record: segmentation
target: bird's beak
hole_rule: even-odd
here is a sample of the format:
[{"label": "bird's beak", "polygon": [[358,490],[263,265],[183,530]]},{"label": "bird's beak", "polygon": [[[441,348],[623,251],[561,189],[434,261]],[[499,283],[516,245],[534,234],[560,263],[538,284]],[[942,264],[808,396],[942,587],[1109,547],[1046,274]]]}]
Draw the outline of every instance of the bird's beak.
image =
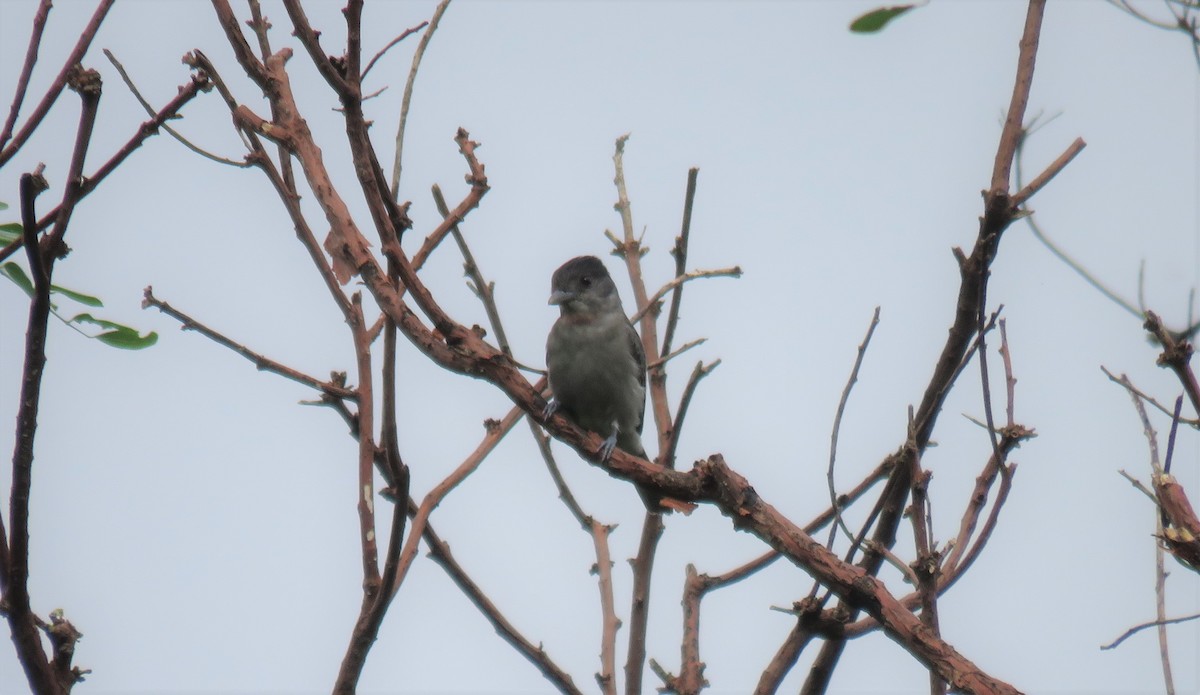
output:
[{"label": "bird's beak", "polygon": [[548,302],[549,305],[560,305],[574,298],[575,294],[574,293],[562,290],[554,290],[550,296]]}]

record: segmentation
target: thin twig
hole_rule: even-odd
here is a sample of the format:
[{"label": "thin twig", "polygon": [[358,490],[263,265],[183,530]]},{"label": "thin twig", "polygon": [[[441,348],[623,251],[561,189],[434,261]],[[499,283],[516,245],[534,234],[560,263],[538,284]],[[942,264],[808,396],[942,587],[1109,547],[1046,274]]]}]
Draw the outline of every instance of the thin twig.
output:
[{"label": "thin twig", "polygon": [[[252,166],[251,162],[234,160],[217,155],[201,148],[190,141],[177,131],[164,123],[162,129],[190,150],[210,160],[218,163],[241,168]],[[102,49],[105,55],[117,70],[122,79],[128,88],[149,115],[153,117],[156,113],[154,108],[142,95],[135,85],[122,64],[109,49]]]},{"label": "thin twig", "polygon": [[[689,169],[682,218],[680,235],[676,237],[674,246],[671,253],[676,263],[675,275],[679,277],[685,274],[687,255],[689,245],[691,221],[699,169],[694,167]],[[682,295],[682,283],[675,286],[673,291],[660,354],[665,355],[670,354],[673,341],[679,317],[679,312]]]},{"label": "thin twig", "polygon": [[648,370],[662,366],[667,362],[676,357],[691,349],[707,342],[708,338],[698,338],[684,344],[669,354],[665,354],[654,362],[647,365]]},{"label": "thin twig", "polygon": [[193,330],[220,345],[234,351],[254,364],[258,370],[274,373],[340,399],[355,401],[359,398],[356,391],[329,381],[321,380],[284,365],[253,350],[215,330],[154,296],[152,286],[147,286],[144,291],[143,308],[153,307],[180,322],[182,330]]},{"label": "thin twig", "polygon": [[[430,558],[444,570],[491,624],[500,636],[536,667],[551,683],[557,690],[565,695],[582,695],[569,674],[552,661],[540,644],[536,645],[522,635],[466,573],[452,556],[449,545],[440,539],[431,525],[425,524],[423,538],[428,546]],[[410,514],[417,506],[410,501]]]},{"label": "thin twig", "polygon": [[52,4],[50,0],[39,0],[38,8],[33,17],[29,43],[24,61],[17,82],[12,102],[10,106],[9,114],[0,133],[0,151],[10,141],[26,93],[33,69],[36,63],[43,33]]},{"label": "thin twig", "polygon": [[1157,506],[1158,500],[1154,492],[1142,482],[1123,469],[1119,469],[1118,474],[1125,478],[1134,488],[1141,492],[1152,502]]},{"label": "thin twig", "polygon": [[415,82],[419,67],[426,49],[429,43],[437,29],[443,15],[448,7],[450,0],[442,0],[438,5],[429,21],[428,26],[414,52],[412,63],[407,79],[402,100],[395,141],[396,148],[394,157],[390,192],[392,201],[399,202],[399,188],[402,170],[403,145],[408,114]]},{"label": "thin twig", "polygon": [[851,372],[843,389],[836,411],[831,433],[829,461],[827,469],[827,480],[831,507],[836,522],[832,527],[825,547],[832,549],[837,527],[841,528],[847,537],[854,537],[841,516],[834,475],[838,441],[841,423],[850,394],[857,379],[869,344],[880,318],[881,307],[876,305],[866,334],[858,347],[855,360]]},{"label": "thin twig", "polygon": [[[98,185],[135,151],[141,146],[146,139],[155,134],[162,123],[172,117],[185,105],[205,89],[208,83],[204,77],[196,77],[173,99],[152,119],[142,124],[134,135],[106,162],[91,175],[86,177],[79,183],[78,194],[80,201],[95,190]],[[41,231],[49,227],[58,217],[62,206],[57,206],[37,220],[34,227],[35,231]],[[24,242],[20,237],[0,250],[0,261],[4,260],[21,248]]]},{"label": "thin twig", "polygon": [[1030,198],[1039,191],[1074,159],[1086,146],[1086,142],[1081,138],[1077,137],[1067,149],[1053,162],[1027,185],[1019,190],[1011,199],[1011,204],[1015,207],[1021,206]]},{"label": "thin twig", "polygon": [[[1144,401],[1149,403],[1165,415],[1172,416],[1172,411],[1161,404],[1156,399],[1137,388],[1124,377],[1118,377],[1102,365],[1101,368],[1102,372],[1112,381],[1126,388],[1131,394]],[[1189,425],[1194,428],[1200,427],[1200,419],[1194,419],[1180,418],[1180,423]]]},{"label": "thin twig", "polygon": [[[1155,579],[1156,619],[1159,623],[1157,633],[1159,645],[1160,659],[1164,681],[1164,688],[1166,695],[1175,695],[1175,690],[1169,653],[1168,636],[1165,622],[1167,619],[1165,606],[1166,574],[1164,563],[1165,551],[1161,543],[1155,543]],[[1164,527],[1161,514],[1156,514],[1156,536],[1161,537],[1164,532]]]},{"label": "thin twig", "polygon": [[1128,638],[1140,631],[1154,626],[1175,624],[1200,619],[1200,613],[1171,619],[1150,621],[1133,627],[1127,630],[1119,637],[1113,641],[1100,647],[1103,650],[1109,650],[1115,648]]},{"label": "thin twig", "polygon": [[363,70],[361,77],[364,81],[367,75],[378,60],[384,56],[386,52],[412,34],[424,28],[429,25],[429,21],[426,20],[415,26],[407,29],[397,37],[393,39],[376,53],[371,59]]},{"label": "thin twig", "polygon": [[[511,356],[512,352],[495,302],[494,283],[489,282],[484,278],[478,265],[457,224],[452,224],[449,229],[464,259],[464,274],[470,278],[473,284],[472,288],[483,305],[498,345],[504,353]],[[449,217],[450,212],[439,185],[433,184],[432,193],[437,209],[445,221]]]},{"label": "thin twig", "polygon": [[[615,526],[601,523],[582,510],[558,468],[549,444],[549,438],[543,434],[535,421],[527,419],[531,432],[547,467],[559,491],[559,496],[583,529],[590,534],[596,554],[594,572],[597,576],[602,618],[601,647],[601,669],[597,676],[598,683],[605,695],[616,695],[615,670],[615,651],[616,633],[621,624],[615,613],[613,592],[612,567],[608,538]],[[495,300],[494,284],[485,278],[458,225],[454,224],[449,228],[464,259],[464,273],[470,278],[477,296],[483,304],[498,345],[504,354],[511,356],[512,352]],[[435,205],[444,219],[449,217],[449,210],[439,186],[435,184],[432,189]],[[544,388],[544,379],[538,383]]]},{"label": "thin twig", "polygon": [[503,438],[525,414],[520,409],[514,408],[500,422],[488,421],[486,434],[473,452],[462,461],[459,466],[429,491],[420,504],[411,515],[412,520],[409,526],[409,535],[401,554],[395,581],[390,587],[384,587],[392,596],[399,590],[416,555],[421,537],[425,530],[430,514],[451,491],[476,470]]},{"label": "thin twig", "polygon": [[702,361],[697,363],[691,374],[681,397],[674,424],[672,426],[672,432],[667,449],[659,459],[667,468],[674,468],[676,452],[684,419],[699,381],[712,372],[721,362],[720,358],[706,366]]},{"label": "thin twig", "polygon": [[[740,278],[743,272],[738,265],[733,267],[709,270],[696,270],[680,274],[665,284],[652,296],[648,299],[646,305],[639,305],[639,309],[630,317],[630,321],[635,323],[642,319],[649,311],[657,311],[658,304],[667,293],[681,288],[684,283],[692,280],[715,277],[729,277]],[[665,343],[665,347],[669,347],[669,344]]]},{"label": "thin twig", "polygon": [[1019,44],[1020,51],[1013,92],[1007,112],[994,163],[990,189],[993,193],[1009,191],[1010,174],[1014,159],[1014,155],[1022,136],[1024,116],[1032,84],[1042,20],[1045,7],[1045,0],[1030,0],[1022,37]]},{"label": "thin twig", "polygon": [[1156,313],[1152,311],[1147,311],[1144,326],[1158,341],[1163,349],[1157,361],[1159,366],[1169,368],[1174,371],[1189,398],[1194,412],[1200,414],[1200,382],[1189,364],[1194,351],[1190,342],[1185,339],[1178,339],[1168,331]]},{"label": "thin twig", "polygon": [[61,93],[63,88],[67,86],[71,75],[79,65],[115,0],[101,0],[88,23],[82,31],[76,44],[65,60],[63,66],[43,97],[26,120],[24,125],[0,151],[0,168],[17,153],[40,124]]}]

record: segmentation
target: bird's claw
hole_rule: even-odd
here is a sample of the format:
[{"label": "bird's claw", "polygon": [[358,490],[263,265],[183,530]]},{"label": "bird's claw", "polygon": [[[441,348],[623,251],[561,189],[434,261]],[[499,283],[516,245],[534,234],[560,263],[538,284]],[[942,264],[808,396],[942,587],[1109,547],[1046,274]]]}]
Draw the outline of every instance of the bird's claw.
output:
[{"label": "bird's claw", "polygon": [[557,399],[551,398],[547,403],[542,414],[544,420],[549,420],[560,408],[561,404]]},{"label": "bird's claw", "polygon": [[607,462],[611,456],[617,444],[617,436],[615,432],[604,440],[598,452],[602,462]]}]

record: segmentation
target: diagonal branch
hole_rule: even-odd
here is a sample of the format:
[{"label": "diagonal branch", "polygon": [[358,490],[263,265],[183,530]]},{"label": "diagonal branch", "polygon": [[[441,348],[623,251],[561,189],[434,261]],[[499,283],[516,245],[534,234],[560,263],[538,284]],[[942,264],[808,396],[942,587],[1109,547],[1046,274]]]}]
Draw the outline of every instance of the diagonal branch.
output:
[{"label": "diagonal branch", "polygon": [[253,363],[258,370],[274,373],[340,399],[357,400],[358,396],[354,390],[332,381],[324,381],[289,367],[277,361],[267,357],[231,339],[154,296],[152,286],[147,286],[144,291],[143,308],[153,307],[180,322],[182,330],[193,330],[215,342],[235,352]]},{"label": "diagonal branch", "polygon": [[52,4],[50,0],[39,0],[38,8],[33,18],[29,44],[19,76],[8,116],[0,133],[0,149],[1,151],[11,138],[28,86],[37,59],[43,33]]},{"label": "diagonal branch", "polygon": [[100,0],[96,10],[80,35],[79,39],[65,61],[62,68],[41,100],[27,119],[24,125],[0,151],[0,168],[17,153],[41,123],[68,83],[82,60],[114,1],[115,0]]}]

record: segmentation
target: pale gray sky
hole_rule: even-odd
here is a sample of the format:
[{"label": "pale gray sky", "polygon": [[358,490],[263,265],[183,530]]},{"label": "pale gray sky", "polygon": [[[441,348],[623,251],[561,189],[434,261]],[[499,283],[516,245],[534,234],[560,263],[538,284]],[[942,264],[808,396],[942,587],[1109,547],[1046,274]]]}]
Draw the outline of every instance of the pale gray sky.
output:
[{"label": "pale gray sky", "polygon": [[[425,57],[410,115],[402,196],[413,201],[411,249],[437,220],[428,187],[438,182],[452,201],[462,196],[464,167],[451,137],[460,125],[477,141],[493,189],[463,227],[482,269],[493,281],[518,360],[541,366],[546,332],[557,313],[546,305],[551,271],[572,255],[608,253],[603,229],[619,229],[611,159],[615,137],[631,131],[625,162],[635,224],[645,232],[652,285],[670,278],[688,167],[701,167],[689,264],[700,269],[739,264],[746,275],[689,285],[678,337],[710,340],[676,365],[668,387],[675,401],[695,360],[723,359],[693,401],[678,457],[683,464],[719,451],[772,503],[803,523],[825,507],[828,436],[836,403],[875,305],[883,316],[843,423],[837,480],[847,488],[903,440],[907,405],[918,402],[951,320],[958,278],[950,247],[971,245],[1012,80],[1025,5],[1015,2],[931,3],[875,36],[850,35],[847,23],[875,2],[633,3],[460,2],[450,7]],[[317,376],[354,367],[350,341],[267,181],[258,173],[216,165],[159,136],[78,208],[54,282],[104,298],[104,316],[161,333],[160,344],[142,353],[113,350],[53,325],[36,453],[31,592],[40,615],[60,606],[84,634],[75,663],[95,670],[77,693],[327,692],[341,659],[360,600],[354,444],[334,412],[297,404],[314,396],[140,306],[142,287],[263,353]],[[1017,419],[1040,434],[1012,456],[1020,468],[999,528],[979,563],[940,603],[944,637],[985,669],[1029,692],[1161,692],[1157,642],[1150,630],[1105,653],[1098,646],[1153,615],[1153,509],[1116,471],[1148,478],[1147,447],[1128,397],[1099,371],[1103,364],[1167,401],[1180,392],[1133,318],[1099,296],[1016,223],[1003,241],[988,295],[1005,310],[1017,378]],[[1047,12],[1029,113],[1058,116],[1029,143],[1030,176],[1081,135],[1088,149],[1032,201],[1045,230],[1121,293],[1135,296],[1139,263],[1146,262],[1146,302],[1176,326],[1185,321],[1188,291],[1200,284],[1200,80],[1186,39],[1142,25],[1101,2],[1052,2]],[[523,425],[431,517],[460,560],[518,627],[591,691],[598,662],[600,625],[591,540],[572,524]],[[362,693],[548,692],[547,681],[498,637],[437,566],[421,557],[389,613],[362,677]],[[207,2],[118,2],[87,57],[106,82],[89,172],[145,118],[100,49],[112,49],[153,103],[164,103],[189,76],[179,57],[199,47],[253,109],[266,106],[239,72]],[[402,357],[402,449],[420,497],[477,445],[484,421],[510,407],[495,388],[439,370],[406,345]],[[782,563],[704,601],[702,651],[713,694],[748,692],[793,622],[770,608],[804,597],[811,580]],[[684,565],[715,575],[758,555],[763,546],[706,507],[688,518],[670,517],[656,568],[648,655],[677,669]],[[975,369],[947,404],[928,457],[938,537],[950,538],[990,444],[960,413],[983,415]],[[629,569],[642,513],[634,491],[556,445],[563,471],[587,510],[611,524],[619,617],[628,620]],[[877,634],[852,644],[834,682],[834,692],[929,692],[924,668]],[[74,130],[76,102],[67,94],[24,152],[0,172],[1,221],[16,220],[16,179],[43,160],[57,196]],[[26,305],[23,295],[3,282],[0,300],[0,449],[11,451]],[[354,182],[333,97],[297,47],[292,76],[327,159],[349,191]],[[415,37],[376,66],[369,87],[390,87],[368,106],[382,158],[387,159]],[[221,100],[213,93],[190,104],[178,126],[203,146],[236,159],[244,153]],[[0,0],[0,103],[9,104],[35,3]],[[94,5],[60,0],[52,13],[32,94],[50,81]],[[487,319],[461,278],[458,252],[443,247],[424,272],[445,307],[466,325]],[[368,4],[364,43],[369,53],[433,12],[434,2]],[[1200,692],[1200,623],[1170,628],[1178,692]],[[1169,615],[1200,611],[1200,579],[1169,561]],[[1182,431],[1174,470],[1195,501],[1200,494],[1200,440]],[[309,15],[332,53],[344,38],[339,3],[313,3]],[[11,648],[0,649],[0,693],[27,689]],[[276,45],[289,44],[290,24],[281,6],[265,2]],[[616,259],[608,259],[628,307],[633,299]],[[793,693],[803,680],[807,656],[782,688]]]}]

